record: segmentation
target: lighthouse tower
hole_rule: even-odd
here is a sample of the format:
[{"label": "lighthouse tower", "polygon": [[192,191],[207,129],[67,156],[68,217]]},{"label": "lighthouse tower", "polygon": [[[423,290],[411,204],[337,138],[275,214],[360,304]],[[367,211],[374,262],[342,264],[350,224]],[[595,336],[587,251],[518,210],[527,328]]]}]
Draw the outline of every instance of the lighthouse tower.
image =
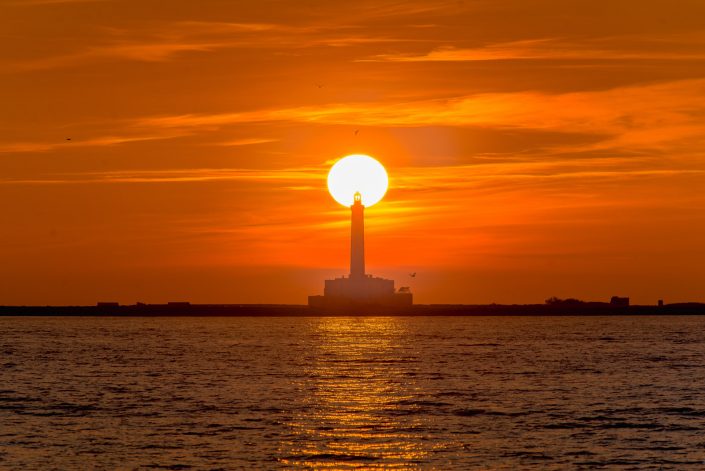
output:
[{"label": "lighthouse tower", "polygon": [[350,279],[360,279],[365,277],[364,231],[364,206],[361,202],[361,194],[357,191],[354,195],[354,202],[351,208],[351,248]]},{"label": "lighthouse tower", "polygon": [[412,294],[405,288],[396,293],[393,280],[385,279],[366,274],[365,265],[364,228],[364,211],[365,207],[362,203],[362,195],[356,191],[351,208],[350,272],[348,276],[325,281],[323,296],[309,296],[309,306],[321,309],[352,309],[375,307],[403,307],[412,305]]}]

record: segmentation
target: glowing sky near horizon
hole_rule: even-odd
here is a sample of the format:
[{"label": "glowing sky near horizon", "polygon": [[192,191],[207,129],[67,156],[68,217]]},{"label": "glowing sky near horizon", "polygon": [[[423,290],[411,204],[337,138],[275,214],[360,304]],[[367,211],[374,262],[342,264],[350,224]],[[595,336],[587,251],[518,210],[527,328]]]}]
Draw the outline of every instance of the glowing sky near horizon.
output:
[{"label": "glowing sky near horizon", "polygon": [[86,304],[98,301],[305,302],[306,295],[321,293],[323,279],[347,272],[350,216],[328,195],[326,173],[339,156],[359,153],[378,157],[392,176],[387,194],[366,216],[367,271],[412,287],[417,302],[541,302],[551,296],[606,300],[613,295],[630,296],[634,302],[705,300],[705,4],[701,1],[429,1],[204,1],[111,0],[0,0],[0,215],[0,304]]}]

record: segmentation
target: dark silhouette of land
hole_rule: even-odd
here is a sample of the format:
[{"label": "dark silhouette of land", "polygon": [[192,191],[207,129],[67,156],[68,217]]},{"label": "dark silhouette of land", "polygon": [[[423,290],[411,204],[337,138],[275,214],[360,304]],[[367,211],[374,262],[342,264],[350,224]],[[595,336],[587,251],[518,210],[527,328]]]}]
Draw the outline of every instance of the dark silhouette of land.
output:
[{"label": "dark silhouette of land", "polygon": [[544,304],[504,305],[500,304],[478,305],[442,304],[415,305],[399,307],[362,305],[339,308],[317,308],[303,305],[261,304],[192,304],[184,302],[163,304],[149,304],[119,305],[115,303],[99,303],[93,306],[0,306],[0,316],[87,316],[110,317],[157,317],[180,316],[207,317],[294,317],[317,316],[616,316],[657,315],[669,316],[676,315],[705,315],[705,303],[680,303],[657,305],[624,305],[602,302],[587,302],[575,300],[558,300],[558,302],[548,302]]}]

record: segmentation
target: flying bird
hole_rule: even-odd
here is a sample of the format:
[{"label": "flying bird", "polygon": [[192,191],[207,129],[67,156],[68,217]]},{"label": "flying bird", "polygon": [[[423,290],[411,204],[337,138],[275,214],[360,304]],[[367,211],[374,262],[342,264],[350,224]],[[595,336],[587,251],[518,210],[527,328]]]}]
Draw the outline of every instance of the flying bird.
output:
[{"label": "flying bird", "polygon": [[415,271],[414,273],[410,273],[409,275],[410,277],[415,278],[417,273]]},{"label": "flying bird", "polygon": [[357,136],[359,132],[359,130],[355,130],[354,133],[355,136]]},{"label": "flying bird", "polygon": [[316,87],[320,89],[325,87],[324,86],[323,84],[319,84],[317,82]]},{"label": "flying bird", "polygon": [[66,138],[66,141],[70,141],[73,139],[69,138]]}]

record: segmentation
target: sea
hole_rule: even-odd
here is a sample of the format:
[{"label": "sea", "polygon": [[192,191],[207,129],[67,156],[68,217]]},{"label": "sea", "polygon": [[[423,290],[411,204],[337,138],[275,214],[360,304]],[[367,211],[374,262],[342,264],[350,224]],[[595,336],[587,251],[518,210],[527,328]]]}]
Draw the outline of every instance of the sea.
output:
[{"label": "sea", "polygon": [[237,317],[230,318],[0,317],[0,470],[67,470],[394,469],[403,470],[541,469],[705,469],[705,317],[474,317]]}]

